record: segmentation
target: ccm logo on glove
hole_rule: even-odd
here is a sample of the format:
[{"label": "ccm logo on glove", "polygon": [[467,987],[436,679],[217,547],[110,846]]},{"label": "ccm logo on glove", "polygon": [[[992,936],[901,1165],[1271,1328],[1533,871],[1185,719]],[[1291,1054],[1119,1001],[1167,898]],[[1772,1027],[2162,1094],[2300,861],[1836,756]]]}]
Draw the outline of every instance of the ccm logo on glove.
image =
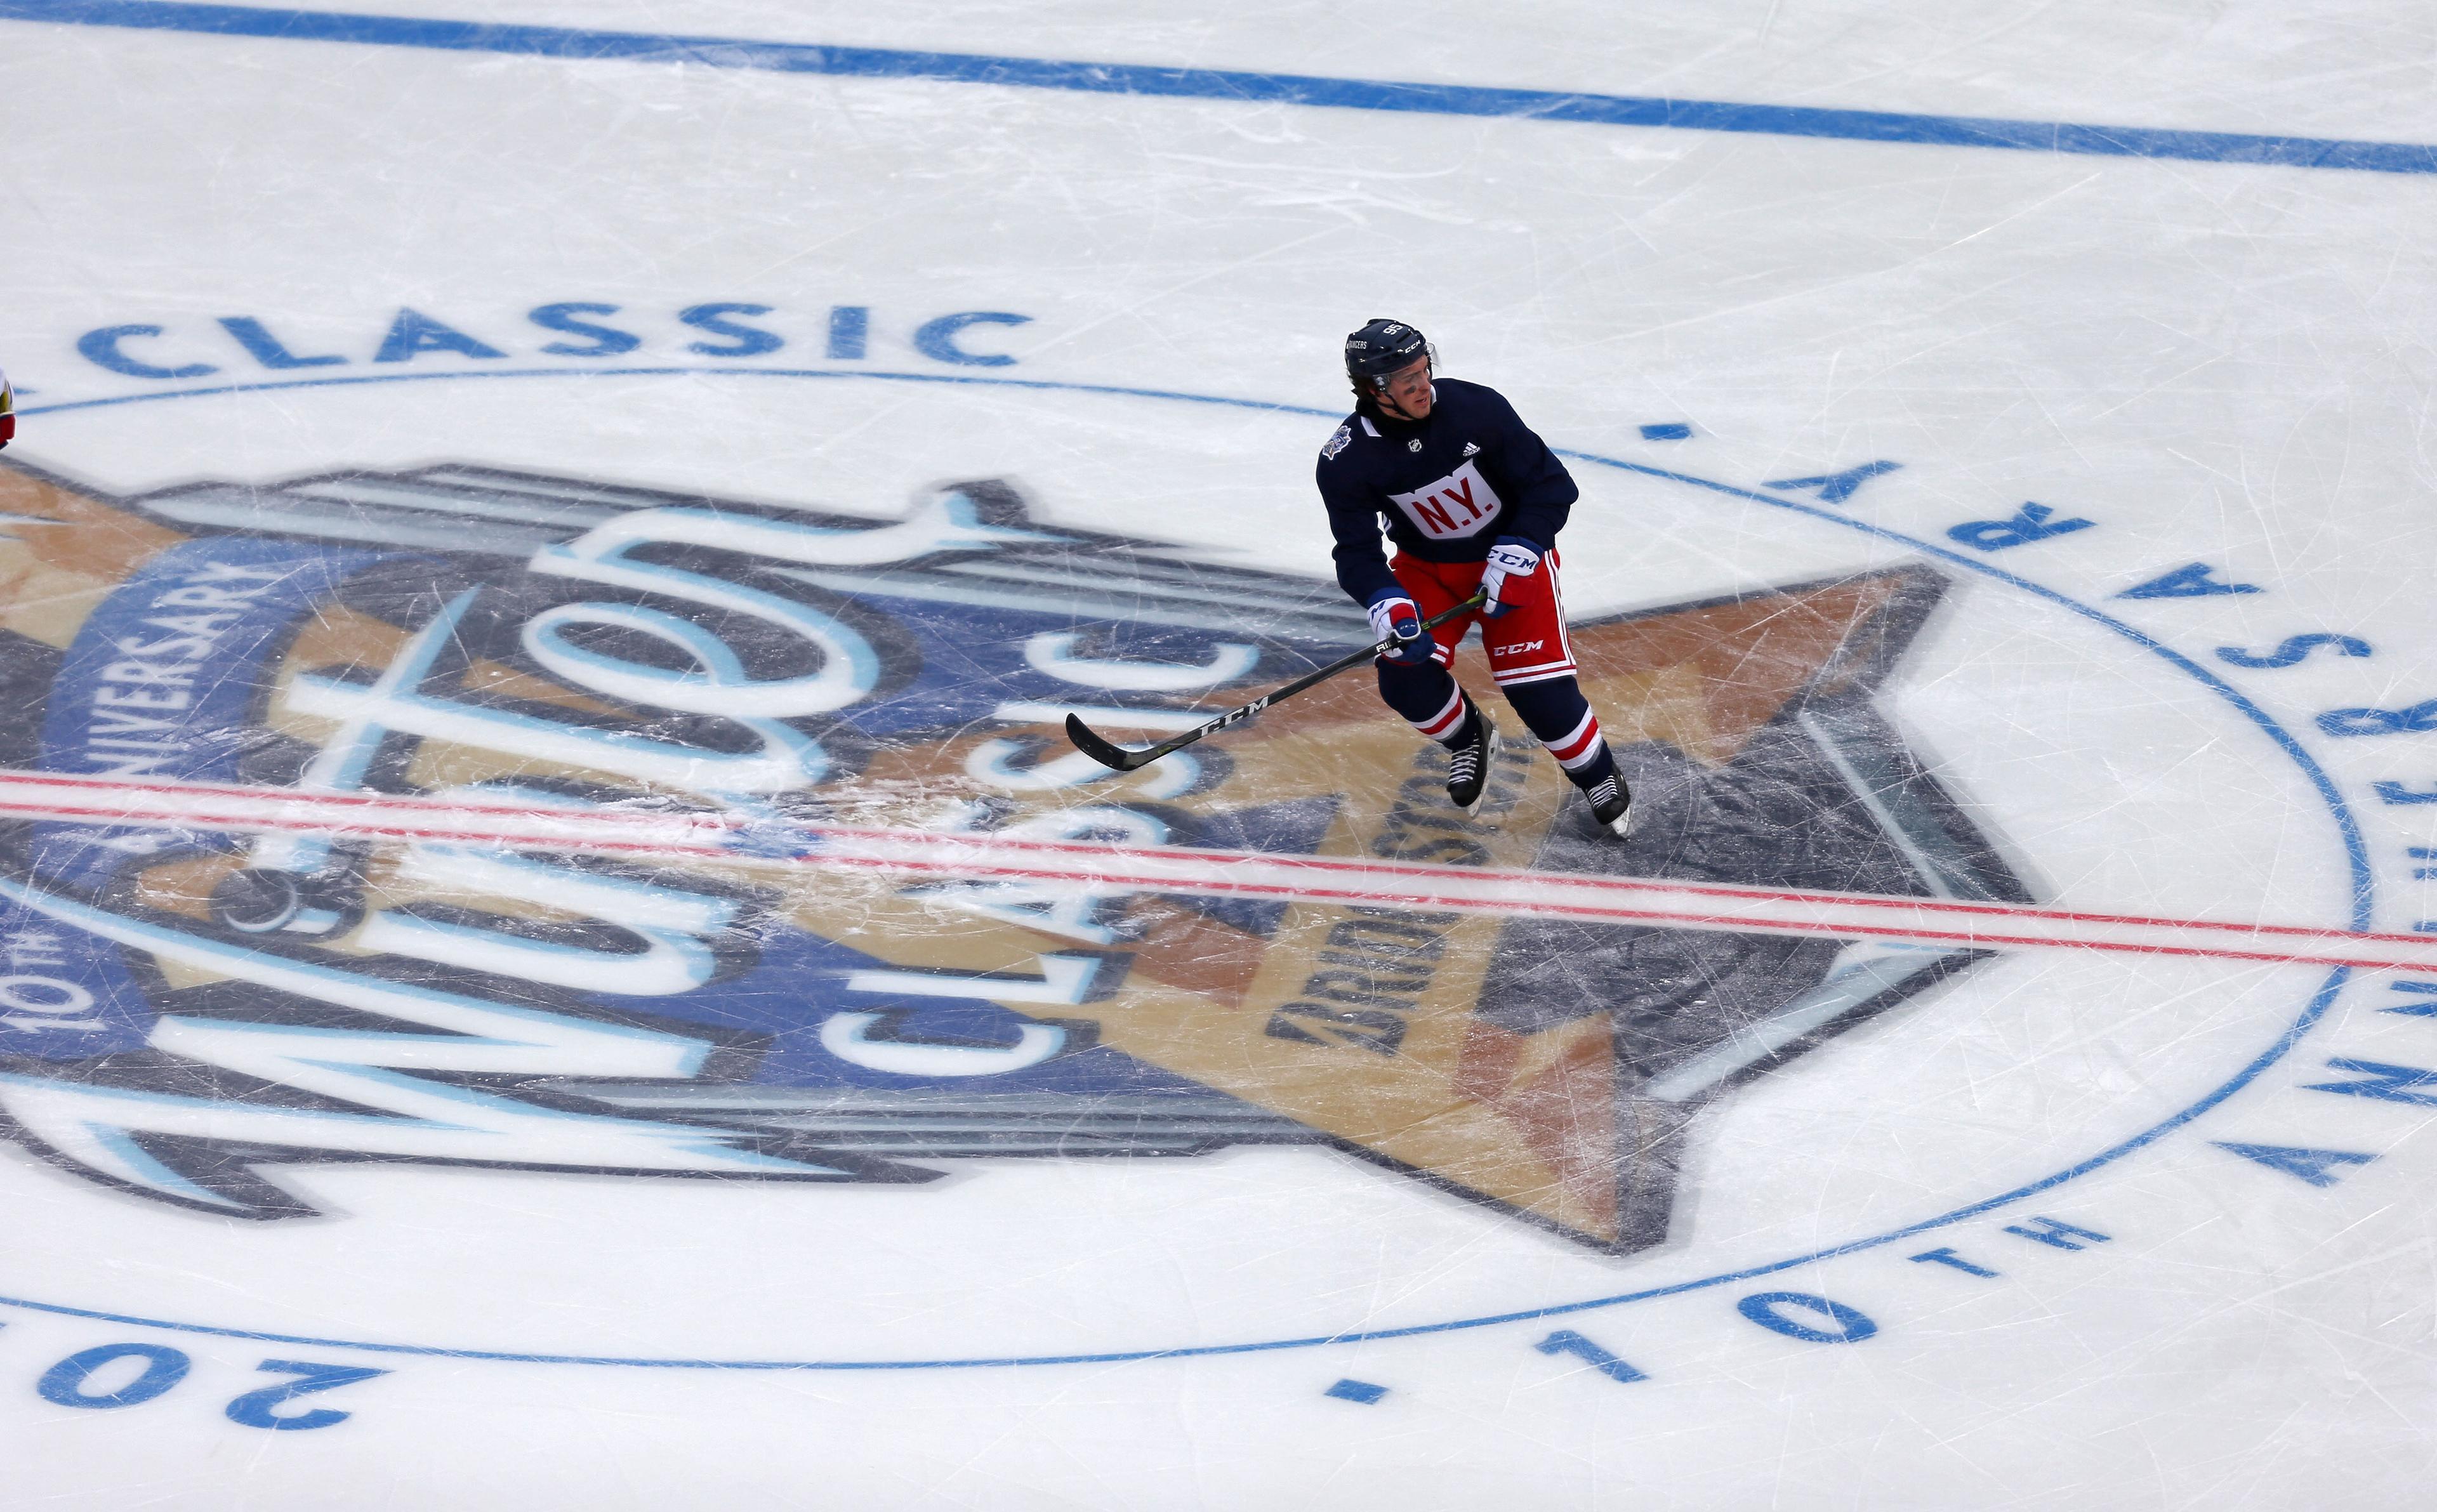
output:
[{"label": "ccm logo on glove", "polygon": [[1485,617],[1496,618],[1512,607],[1502,600],[1508,579],[1529,579],[1536,572],[1542,553],[1536,546],[1521,537],[1506,536],[1498,539],[1487,554],[1481,584],[1486,599],[1481,613]]}]

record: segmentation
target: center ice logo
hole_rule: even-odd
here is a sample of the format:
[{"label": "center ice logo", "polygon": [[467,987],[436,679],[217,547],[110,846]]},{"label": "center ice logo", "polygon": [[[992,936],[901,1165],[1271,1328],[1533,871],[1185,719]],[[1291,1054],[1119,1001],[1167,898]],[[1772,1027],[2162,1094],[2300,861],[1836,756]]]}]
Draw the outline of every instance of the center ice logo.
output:
[{"label": "center ice logo", "polygon": [[[885,880],[843,871],[643,867],[399,839],[347,843],[44,822],[13,826],[0,880],[0,1113],[27,1150],[142,1196],[263,1219],[306,1212],[279,1167],[360,1159],[808,1182],[925,1182],[971,1156],[1193,1156],[1239,1142],[1324,1142],[1615,1254],[1664,1238],[1681,1142],[1701,1105],[1971,963],[1971,951],[1285,901],[1218,900],[1042,880]],[[1576,630],[1584,677],[1649,815],[1626,848],[1579,833],[1557,769],[1519,751],[1501,758],[1478,818],[1446,808],[1429,748],[1351,678],[1268,713],[1236,734],[1120,776],[1065,749],[1055,730],[1069,709],[1113,731],[1173,731],[1365,641],[1366,621],[1326,583],[1229,566],[1157,542],[1049,527],[994,481],[942,488],[894,525],[462,466],[103,499],[27,470],[0,471],[10,594],[0,675],[27,720],[8,721],[8,766],[353,791],[479,794],[566,808],[662,798],[827,820],[1041,837],[2020,901],[2021,888],[1870,705],[1944,584],[1921,567],[1610,618]]]}]

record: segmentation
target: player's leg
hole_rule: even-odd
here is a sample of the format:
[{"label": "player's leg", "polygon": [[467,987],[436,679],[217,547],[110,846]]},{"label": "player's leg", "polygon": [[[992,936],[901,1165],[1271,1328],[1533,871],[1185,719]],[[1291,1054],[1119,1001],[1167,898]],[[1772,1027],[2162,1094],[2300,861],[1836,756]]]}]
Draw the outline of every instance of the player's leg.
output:
[{"label": "player's leg", "polygon": [[[1494,724],[1461,687],[1451,670],[1455,648],[1474,618],[1464,615],[1435,628],[1429,659],[1412,663],[1385,656],[1376,659],[1378,685],[1383,701],[1425,736],[1448,749],[1447,790],[1451,803],[1468,814],[1479,811],[1490,763],[1498,747]],[[1468,599],[1477,583],[1464,581],[1467,573],[1477,578],[1479,567],[1421,563],[1399,554],[1390,565],[1426,620]]]},{"label": "player's leg", "polygon": [[1621,837],[1627,832],[1631,794],[1591,708],[1571,673],[1561,673],[1528,682],[1501,686],[1507,700],[1588,800],[1596,821]]},{"label": "player's leg", "polygon": [[1627,830],[1631,795],[1594,714],[1581,691],[1565,624],[1556,552],[1551,551],[1531,580],[1510,580],[1503,600],[1512,607],[1484,627],[1493,676],[1509,703],[1589,801],[1596,821],[1622,837]]}]

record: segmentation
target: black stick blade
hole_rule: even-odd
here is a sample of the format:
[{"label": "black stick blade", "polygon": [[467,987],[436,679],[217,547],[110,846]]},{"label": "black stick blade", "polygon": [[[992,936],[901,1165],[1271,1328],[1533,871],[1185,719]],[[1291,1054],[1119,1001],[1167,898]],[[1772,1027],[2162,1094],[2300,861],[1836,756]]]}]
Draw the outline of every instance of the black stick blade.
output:
[{"label": "black stick blade", "polygon": [[1065,719],[1065,729],[1069,739],[1078,750],[1103,765],[1121,772],[1135,770],[1165,753],[1157,746],[1139,752],[1129,751],[1114,744],[1093,731],[1071,712]]}]

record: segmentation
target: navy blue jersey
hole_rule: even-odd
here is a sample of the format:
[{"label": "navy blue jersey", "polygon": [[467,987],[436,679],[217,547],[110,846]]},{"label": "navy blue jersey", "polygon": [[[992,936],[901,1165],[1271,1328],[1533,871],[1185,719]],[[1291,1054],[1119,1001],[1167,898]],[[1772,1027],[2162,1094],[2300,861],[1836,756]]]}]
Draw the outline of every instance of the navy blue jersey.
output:
[{"label": "navy blue jersey", "polygon": [[1430,415],[1417,423],[1399,420],[1364,406],[1345,420],[1322,450],[1315,479],[1329,513],[1338,580],[1359,603],[1395,582],[1382,550],[1380,520],[1399,552],[1435,563],[1480,562],[1501,536],[1522,537],[1544,552],[1553,546],[1579,491],[1567,469],[1499,392],[1482,385],[1438,377]]}]

